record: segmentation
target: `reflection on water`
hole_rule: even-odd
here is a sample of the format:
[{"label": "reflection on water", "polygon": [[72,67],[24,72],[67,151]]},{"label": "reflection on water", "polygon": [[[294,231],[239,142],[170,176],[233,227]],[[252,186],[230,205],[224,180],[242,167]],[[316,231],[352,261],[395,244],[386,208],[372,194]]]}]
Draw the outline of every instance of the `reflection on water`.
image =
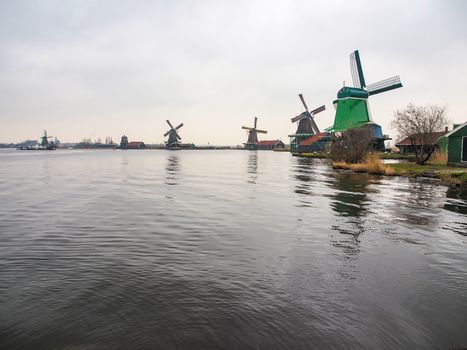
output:
[{"label": "reflection on water", "polygon": [[434,230],[438,227],[440,220],[440,216],[436,209],[439,207],[439,193],[440,187],[438,184],[426,182],[422,182],[415,180],[409,180],[410,184],[407,188],[396,188],[392,194],[398,203],[393,206],[393,216],[398,219],[415,226],[422,226],[427,230]]},{"label": "reflection on water", "polygon": [[467,346],[467,314],[466,193],[434,184],[393,177],[376,177],[331,169],[325,160],[301,159],[282,152],[206,151],[82,152],[56,150],[53,155],[0,151],[0,217],[0,349],[7,349],[261,349],[429,349],[446,349]]},{"label": "reflection on water", "polygon": [[258,176],[258,151],[249,151],[248,160],[248,164],[247,171],[249,175],[248,180],[247,182],[250,183],[255,184]]},{"label": "reflection on water", "polygon": [[360,237],[365,231],[365,224],[369,201],[368,194],[378,192],[369,188],[370,183],[377,183],[377,180],[364,175],[350,172],[335,172],[330,175],[328,182],[335,190],[329,197],[331,198],[331,208],[337,214],[334,221],[331,225],[332,230],[337,231],[339,235],[332,235],[332,244],[336,247],[341,248],[346,253],[352,255],[359,252]]},{"label": "reflection on water", "polygon": [[333,200],[331,206],[333,210],[341,216],[352,217],[360,217],[365,215],[366,209],[368,202],[367,194],[370,192],[377,192],[377,190],[370,190],[368,186],[371,183],[377,183],[377,180],[364,175],[350,172],[337,172],[330,175],[331,180],[328,182],[337,190],[330,196]]},{"label": "reflection on water", "polygon": [[467,214],[467,190],[455,187],[451,187],[446,191],[446,196],[449,200],[443,205],[444,209],[457,213],[463,214]]},{"label": "reflection on water", "polygon": [[170,185],[178,185],[178,176],[180,172],[180,167],[179,158],[177,154],[172,154],[167,157],[166,172],[166,179],[165,184]]},{"label": "reflection on water", "polygon": [[[315,173],[313,165],[313,159],[297,157],[296,160],[295,172],[294,176],[297,181],[296,182],[295,193],[300,194],[309,195],[313,194],[312,188],[315,181]],[[305,206],[309,206],[311,204],[303,203],[301,204]]]}]

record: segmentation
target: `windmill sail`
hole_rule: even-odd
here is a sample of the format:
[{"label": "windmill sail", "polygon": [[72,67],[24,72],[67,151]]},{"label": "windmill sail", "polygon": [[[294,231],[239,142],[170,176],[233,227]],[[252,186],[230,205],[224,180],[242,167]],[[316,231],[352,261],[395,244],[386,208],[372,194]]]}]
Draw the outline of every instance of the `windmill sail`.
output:
[{"label": "windmill sail", "polygon": [[171,127],[170,128],[164,135],[164,137],[169,136],[167,143],[167,146],[170,147],[175,147],[178,145],[178,141],[182,139],[181,138],[177,131],[178,130],[184,125],[183,123],[179,124],[175,129],[169,120],[166,120],[167,124]]},{"label": "windmill sail", "polygon": [[318,126],[314,120],[313,116],[325,110],[325,105],[321,106],[309,112],[305,101],[302,94],[299,94],[300,99],[306,110],[306,111],[295,117],[291,119],[292,123],[299,121],[299,123],[296,134],[316,134],[320,133]]},{"label": "windmill sail", "polygon": [[352,76],[354,87],[359,88],[361,89],[366,87],[365,79],[364,78],[363,71],[359,54],[358,50],[357,50],[350,54],[350,65]]},{"label": "windmill sail", "polygon": [[320,131],[316,123],[313,118],[312,116],[310,119],[310,120],[313,130],[315,134],[319,134],[320,132]]},{"label": "windmill sail", "polygon": [[383,92],[388,91],[402,87],[402,84],[399,76],[395,76],[390,78],[383,80],[379,82],[368,85],[367,90],[370,96],[371,95],[375,95]]},{"label": "windmill sail", "polygon": [[326,110],[325,105],[323,105],[310,112],[311,115],[315,115],[325,110],[325,108]]},{"label": "windmill sail", "polygon": [[246,143],[245,144],[245,149],[253,150],[257,149],[258,145],[258,138],[257,133],[266,134],[267,132],[268,131],[256,129],[258,117],[254,117],[254,120],[253,127],[250,127],[242,126],[242,129],[248,130],[248,139]]},{"label": "windmill sail", "polygon": [[296,122],[307,117],[308,116],[308,112],[304,112],[302,113],[298,116],[295,117],[291,119],[292,123]]},{"label": "windmill sail", "polygon": [[304,106],[306,111],[308,112],[308,108],[306,104],[302,94],[299,94],[299,98],[300,98],[302,103]]}]

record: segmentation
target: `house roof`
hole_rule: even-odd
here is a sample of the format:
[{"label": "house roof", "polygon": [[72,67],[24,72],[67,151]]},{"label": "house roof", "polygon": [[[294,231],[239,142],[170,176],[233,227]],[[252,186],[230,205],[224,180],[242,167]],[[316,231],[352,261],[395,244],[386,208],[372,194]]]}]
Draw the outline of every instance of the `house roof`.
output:
[{"label": "house roof", "polygon": [[[395,144],[397,147],[402,146],[420,145],[420,136],[423,134],[414,134],[400,141]],[[447,134],[447,132],[445,131],[439,131],[441,132],[436,132],[430,133],[429,138],[430,136],[430,141],[434,144],[436,143],[439,138]]]},{"label": "house roof", "polygon": [[445,135],[445,137],[449,137],[452,136],[456,133],[462,129],[467,126],[467,122],[464,122],[464,123],[455,128],[451,131]]},{"label": "house roof", "polygon": [[273,146],[279,143],[280,142],[282,141],[278,140],[261,140],[263,141],[259,141],[258,144],[260,146]]},{"label": "house roof", "polygon": [[327,135],[328,134],[323,132],[312,136],[304,140],[300,143],[300,146],[308,146],[322,139],[323,137]]},{"label": "house roof", "polygon": [[141,146],[139,145],[144,144],[144,142],[138,141],[131,141],[133,142],[129,142],[128,145],[129,146]]}]

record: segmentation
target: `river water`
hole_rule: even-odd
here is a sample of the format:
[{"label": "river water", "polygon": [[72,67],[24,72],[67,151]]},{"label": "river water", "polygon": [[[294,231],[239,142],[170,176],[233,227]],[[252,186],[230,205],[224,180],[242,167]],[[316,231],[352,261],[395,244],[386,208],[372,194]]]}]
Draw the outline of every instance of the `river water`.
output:
[{"label": "river water", "polygon": [[234,151],[70,151],[36,152],[1,150],[0,155],[0,349],[413,349],[443,349],[467,347],[467,194],[435,183],[398,178],[384,178],[333,170],[324,161],[292,157],[289,153]]}]

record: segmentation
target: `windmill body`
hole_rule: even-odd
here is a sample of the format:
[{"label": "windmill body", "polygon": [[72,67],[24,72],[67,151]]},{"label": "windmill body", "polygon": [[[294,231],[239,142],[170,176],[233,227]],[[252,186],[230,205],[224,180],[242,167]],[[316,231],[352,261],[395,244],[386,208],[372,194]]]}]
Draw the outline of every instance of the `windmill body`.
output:
[{"label": "windmill body", "polygon": [[52,136],[48,136],[46,130],[44,130],[44,134],[41,138],[41,142],[40,144],[41,146],[46,148],[50,146],[52,143],[47,140],[50,138],[52,138]]},{"label": "windmill body", "polygon": [[54,138],[52,136],[48,136],[46,130],[44,130],[44,133],[42,137],[41,138],[40,149],[49,150],[55,150],[57,147],[58,143],[57,139],[55,143],[54,141],[49,141],[50,138]]},{"label": "windmill body", "polygon": [[244,145],[244,148],[250,150],[254,150],[258,149],[258,143],[259,143],[257,134],[260,133],[266,134],[268,132],[266,131],[257,129],[257,117],[255,117],[254,120],[254,127],[250,127],[242,126],[242,129],[247,130],[248,130],[248,137],[247,141]]},{"label": "windmill body", "polygon": [[338,91],[337,98],[334,102],[336,109],[336,113],[334,123],[332,127],[325,129],[332,132],[344,132],[350,129],[365,127],[371,128],[373,134],[373,138],[378,141],[379,145],[383,147],[385,138],[379,125],[374,123],[369,109],[368,100],[370,96],[402,87],[399,76],[395,76],[370,85],[366,85],[358,49],[350,55],[350,64],[354,87],[350,87],[344,86]]},{"label": "windmill body", "polygon": [[166,147],[170,149],[175,149],[179,148],[180,144],[179,142],[181,138],[177,131],[183,126],[183,123],[179,124],[177,127],[173,127],[173,126],[169,120],[166,120],[166,121],[170,128],[164,135],[164,138],[168,136],[168,140],[166,142]]},{"label": "windmill body", "polygon": [[169,145],[178,145],[178,142],[179,140],[176,133],[177,132],[171,131],[169,135],[169,137],[167,143]]},{"label": "windmill body", "polygon": [[295,134],[289,135],[290,139],[291,149],[293,151],[299,150],[301,143],[306,140],[315,135],[320,134],[320,131],[314,119],[315,115],[325,110],[325,105],[321,106],[311,111],[309,111],[302,94],[299,94],[299,97],[306,111],[291,119],[292,123],[298,122],[297,130]]}]

